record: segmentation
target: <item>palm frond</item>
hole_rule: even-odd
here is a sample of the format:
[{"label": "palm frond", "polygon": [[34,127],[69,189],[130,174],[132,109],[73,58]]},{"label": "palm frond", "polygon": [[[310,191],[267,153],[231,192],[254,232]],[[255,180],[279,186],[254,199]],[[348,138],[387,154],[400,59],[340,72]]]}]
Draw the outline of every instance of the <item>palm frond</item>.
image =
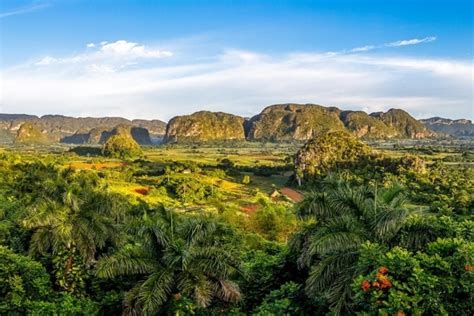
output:
[{"label": "palm frond", "polygon": [[145,252],[141,248],[133,247],[126,247],[111,256],[105,256],[99,260],[96,271],[97,275],[101,277],[112,278],[121,275],[144,274],[150,273],[158,269],[157,262]]},{"label": "palm frond", "polygon": [[219,287],[217,291],[216,295],[223,300],[229,302],[236,302],[242,299],[242,295],[239,288],[238,284],[232,281],[225,279],[221,280],[219,280]]},{"label": "palm frond", "polygon": [[141,285],[137,294],[137,301],[141,307],[144,314],[151,315],[156,315],[159,311],[160,307],[166,302],[169,295],[171,294],[174,280],[173,272],[167,269],[160,269],[149,276]]}]

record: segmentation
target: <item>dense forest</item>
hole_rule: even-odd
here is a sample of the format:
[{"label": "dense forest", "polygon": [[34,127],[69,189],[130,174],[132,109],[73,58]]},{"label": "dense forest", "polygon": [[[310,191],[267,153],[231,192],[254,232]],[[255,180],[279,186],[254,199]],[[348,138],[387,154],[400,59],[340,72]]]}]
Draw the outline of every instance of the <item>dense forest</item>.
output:
[{"label": "dense forest", "polygon": [[335,132],[310,141],[303,146],[296,144],[257,144],[209,146],[188,144],[184,146],[138,147],[127,137],[113,136],[102,148],[92,147],[59,148],[27,147],[0,151],[0,314],[7,315],[395,315],[472,315],[474,286],[474,174],[472,149],[426,145],[385,149],[372,147],[343,132]]}]

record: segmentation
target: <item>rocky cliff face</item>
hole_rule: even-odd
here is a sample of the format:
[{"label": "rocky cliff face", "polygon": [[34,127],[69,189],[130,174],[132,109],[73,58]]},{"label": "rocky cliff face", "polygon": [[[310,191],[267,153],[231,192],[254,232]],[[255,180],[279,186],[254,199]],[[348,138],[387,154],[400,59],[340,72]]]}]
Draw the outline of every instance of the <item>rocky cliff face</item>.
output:
[{"label": "rocky cliff face", "polygon": [[401,138],[406,138],[419,139],[423,138],[437,136],[433,131],[427,129],[422,123],[418,121],[406,112],[400,109],[391,109],[386,112],[381,112],[371,113],[370,116],[376,118],[397,131],[397,135],[394,137]]},{"label": "rocky cliff face", "polygon": [[244,125],[244,118],[235,115],[219,112],[200,111],[190,115],[173,117],[168,124],[164,141],[168,143],[173,142],[200,141],[231,140],[245,140]]},{"label": "rocky cliff face", "polygon": [[453,120],[444,118],[436,117],[420,120],[427,128],[441,134],[448,135],[454,137],[474,137],[474,125],[471,120],[463,119]]},{"label": "rocky cliff face", "polygon": [[386,125],[383,121],[373,117],[362,111],[344,111],[340,113],[340,118],[348,130],[358,137],[361,138],[379,139],[390,138],[396,137],[398,134],[397,130],[391,126]]},{"label": "rocky cliff face", "polygon": [[333,131],[344,130],[344,125],[339,118],[339,109],[325,107],[313,104],[281,104],[270,106],[266,108],[258,115],[250,119],[246,125],[247,133],[247,139],[261,141],[277,141],[300,140],[305,140],[313,138],[317,135]]},{"label": "rocky cliff face", "polygon": [[393,109],[386,112],[368,114],[362,111],[342,111],[337,108],[310,104],[282,104],[267,107],[262,113],[250,119],[246,125],[247,139],[252,140],[276,141],[299,140],[308,140],[328,132],[347,130],[358,137],[378,139],[391,138],[424,138],[436,135],[403,110]]}]

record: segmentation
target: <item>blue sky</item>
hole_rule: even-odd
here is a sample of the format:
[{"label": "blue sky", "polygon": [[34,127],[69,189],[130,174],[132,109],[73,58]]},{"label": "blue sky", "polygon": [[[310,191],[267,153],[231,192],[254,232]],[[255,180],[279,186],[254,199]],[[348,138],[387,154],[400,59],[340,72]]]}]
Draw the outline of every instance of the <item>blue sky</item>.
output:
[{"label": "blue sky", "polygon": [[21,0],[1,0],[0,5],[0,69],[2,76],[1,112],[56,113],[74,115],[122,115],[134,118],[155,118],[168,119],[174,115],[187,113],[202,109],[226,111],[247,116],[257,113],[266,105],[283,102],[316,103],[350,109],[362,109],[368,111],[385,110],[391,107],[401,107],[420,117],[436,115],[473,118],[473,15],[472,0],[355,1],[344,0],[322,1],[189,1]]}]

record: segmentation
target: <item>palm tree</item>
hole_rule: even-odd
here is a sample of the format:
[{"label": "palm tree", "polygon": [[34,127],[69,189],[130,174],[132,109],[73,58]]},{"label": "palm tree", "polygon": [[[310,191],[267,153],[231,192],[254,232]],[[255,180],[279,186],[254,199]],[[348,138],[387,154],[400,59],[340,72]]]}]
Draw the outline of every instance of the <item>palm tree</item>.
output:
[{"label": "palm tree", "polygon": [[292,241],[292,248],[299,252],[298,265],[309,269],[309,276],[306,282],[306,291],[308,295],[313,297],[321,293],[325,295],[333,310],[337,314],[350,314],[351,286],[353,279],[361,273],[356,265],[362,244],[368,241],[384,244],[388,244],[393,240],[407,218],[409,213],[405,206],[406,199],[399,186],[394,186],[375,192],[366,186],[352,187],[347,183],[341,182],[336,182],[325,186],[323,193],[315,192],[309,193],[299,205],[298,212],[300,217],[315,220],[301,233]]},{"label": "palm tree", "polygon": [[142,279],[127,294],[125,300],[125,314],[136,315],[136,314],[151,315],[156,314],[163,309],[163,305],[171,299],[176,299],[182,296],[191,297],[199,307],[206,307],[216,298],[226,301],[238,301],[241,296],[238,285],[230,280],[232,273],[238,270],[237,264],[232,253],[225,246],[223,227],[208,217],[200,216],[183,219],[170,210],[160,209],[153,215],[145,214],[142,218],[131,224],[131,231],[139,242],[127,246],[110,256],[106,256],[99,261],[97,274],[102,277],[113,278],[119,275],[139,275]]},{"label": "palm tree", "polygon": [[[62,288],[68,291],[75,291],[76,285],[70,274],[75,265],[92,263],[98,250],[105,247],[108,242],[117,242],[121,236],[118,226],[118,218],[122,208],[121,199],[110,193],[98,184],[97,179],[86,174],[75,172],[69,169],[61,170],[49,168],[37,168],[32,173],[23,177],[31,181],[25,186],[31,194],[23,194],[27,210],[22,222],[24,227],[32,231],[30,243],[30,253],[35,254],[52,254],[56,269],[57,281]],[[20,185],[24,185],[26,181],[20,181]]]}]

